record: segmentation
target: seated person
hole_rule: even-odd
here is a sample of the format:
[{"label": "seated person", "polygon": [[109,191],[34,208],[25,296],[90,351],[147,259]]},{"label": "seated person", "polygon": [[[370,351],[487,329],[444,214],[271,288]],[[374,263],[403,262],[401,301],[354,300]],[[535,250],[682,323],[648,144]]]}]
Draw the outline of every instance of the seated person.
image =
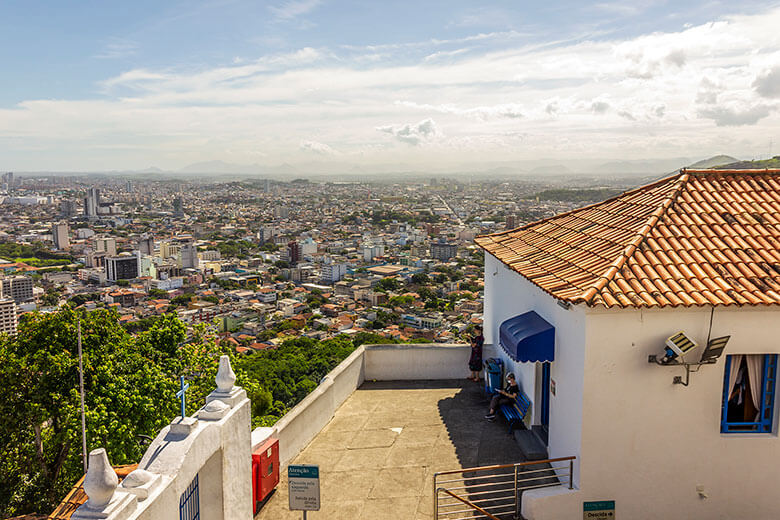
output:
[{"label": "seated person", "polygon": [[516,381],[513,373],[509,373],[506,378],[507,384],[504,390],[500,390],[492,397],[489,411],[485,418],[489,420],[495,420],[495,413],[499,406],[503,404],[510,404],[519,395],[519,387]]}]

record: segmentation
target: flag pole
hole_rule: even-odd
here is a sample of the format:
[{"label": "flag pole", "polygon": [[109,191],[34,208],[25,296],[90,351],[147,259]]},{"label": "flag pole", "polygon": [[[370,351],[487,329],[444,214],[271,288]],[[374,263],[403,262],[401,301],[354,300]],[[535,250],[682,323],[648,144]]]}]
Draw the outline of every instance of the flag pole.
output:
[{"label": "flag pole", "polygon": [[86,473],[88,468],[87,461],[87,446],[85,420],[85,408],[84,404],[85,400],[83,371],[82,350],[82,338],[80,318],[78,320],[78,346],[79,368],[80,392],[81,419],[82,439],[82,455],[84,471]]}]

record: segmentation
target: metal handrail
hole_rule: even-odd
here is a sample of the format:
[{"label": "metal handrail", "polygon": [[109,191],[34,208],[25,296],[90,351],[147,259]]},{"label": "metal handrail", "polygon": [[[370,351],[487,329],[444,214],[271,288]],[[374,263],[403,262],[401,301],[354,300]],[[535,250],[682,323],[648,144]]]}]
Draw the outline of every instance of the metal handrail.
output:
[{"label": "metal handrail", "polygon": [[[505,509],[513,505],[509,503],[498,504],[498,502],[513,501],[515,516],[519,510],[519,491],[568,484],[568,489],[573,489],[573,481],[575,456],[571,456],[509,464],[505,464],[468,468],[438,472],[433,475],[435,492],[434,497],[434,519],[451,518],[457,514],[466,513],[472,510],[451,510],[458,505],[458,502],[448,502],[447,496],[440,502],[440,490],[461,502],[492,518],[487,510]],[[453,478],[442,481],[437,480],[441,476],[460,474],[460,478]],[[453,491],[466,492],[472,501],[456,495]],[[523,470],[525,467],[547,464],[547,468]],[[460,517],[456,520],[464,520],[478,517]],[[447,488],[438,486],[442,484],[448,484]],[[553,482],[543,483],[547,478]],[[481,507],[478,503],[487,503]],[[467,472],[474,475],[466,476]]]},{"label": "metal handrail", "polygon": [[476,467],[445,471],[436,473],[436,475],[443,475],[468,472],[477,471],[485,471],[497,469],[501,469],[518,467],[548,463],[575,460],[577,456],[570,456],[566,457],[556,458],[550,459],[529,461],[525,462],[509,464]]},{"label": "metal handrail", "polygon": [[489,518],[493,520],[501,520],[470,501],[459,496],[455,494],[444,488],[437,488],[437,495],[441,491],[460,501],[466,505],[481,513],[485,515]]}]

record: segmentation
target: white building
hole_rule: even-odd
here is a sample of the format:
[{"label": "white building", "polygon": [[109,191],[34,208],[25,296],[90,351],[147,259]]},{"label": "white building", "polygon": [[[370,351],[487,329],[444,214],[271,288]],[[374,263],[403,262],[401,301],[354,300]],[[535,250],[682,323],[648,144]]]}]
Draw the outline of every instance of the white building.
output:
[{"label": "white building", "polygon": [[21,303],[32,300],[34,295],[32,278],[25,276],[10,276],[2,278],[2,290],[0,293],[3,297],[12,299],[17,303]]},{"label": "white building", "polygon": [[71,519],[152,520],[167,518],[196,518],[222,520],[250,520],[252,516],[252,480],[250,403],[244,390],[234,385],[235,377],[227,356],[222,356],[216,378],[217,388],[207,397],[205,405],[192,417],[178,417],[161,431],[148,448],[137,468],[118,484],[104,449],[91,450],[89,458],[89,468],[82,486],[89,500],[73,513]]},{"label": "white building", "polygon": [[16,334],[17,330],[17,310],[15,301],[12,299],[7,299],[0,297],[0,333],[7,334],[12,336]]},{"label": "white building", "polygon": [[383,244],[367,243],[362,245],[362,253],[364,262],[371,262],[375,258],[384,256],[385,252],[385,248]]},{"label": "white building", "polygon": [[209,250],[198,253],[198,257],[203,261],[216,261],[221,259],[221,253],[217,250]]},{"label": "white building", "polygon": [[[484,331],[486,343],[493,344],[533,404],[526,422],[547,439],[550,457],[576,456],[573,490],[561,487],[525,491],[522,496],[522,515],[529,520],[579,518],[587,501],[615,500],[615,515],[621,518],[777,519],[780,503],[775,484],[780,472],[780,444],[775,380],[780,331],[780,239],[780,181],[780,171],[756,171],[687,171],[612,199],[513,230],[477,238],[477,243],[486,250]],[[666,339],[681,331],[701,346],[684,355],[685,364],[661,365],[649,362],[649,356],[663,357]],[[730,336],[723,355],[711,364],[697,364],[709,339]]]},{"label": "white building", "polygon": [[347,272],[347,265],[342,263],[332,263],[323,265],[321,271],[321,282],[328,284],[333,284],[343,279]]}]

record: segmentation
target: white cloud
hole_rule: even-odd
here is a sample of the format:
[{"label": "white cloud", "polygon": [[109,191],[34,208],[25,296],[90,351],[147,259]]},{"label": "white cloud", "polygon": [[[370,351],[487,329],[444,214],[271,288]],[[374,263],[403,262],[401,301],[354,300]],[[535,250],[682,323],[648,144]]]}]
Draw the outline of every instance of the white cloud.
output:
[{"label": "white cloud", "polygon": [[118,59],[134,55],[139,47],[137,42],[121,38],[111,38],[102,50],[93,57],[100,59]]},{"label": "white cloud", "polygon": [[[496,160],[513,160],[541,156],[581,156],[620,157],[637,148],[652,156],[704,154],[727,145],[730,153],[754,154],[749,144],[780,132],[780,114],[774,107],[780,95],[780,8],[747,16],[735,16],[670,32],[646,34],[624,39],[592,39],[517,46],[514,33],[482,33],[457,39],[345,48],[302,48],[293,52],[249,57],[242,51],[241,60],[218,67],[193,69],[137,67],[100,82],[102,96],[83,100],[27,100],[13,107],[0,108],[0,154],[11,168],[22,169],[50,160],[46,167],[78,167],[87,159],[104,168],[153,162],[176,167],[193,162],[223,158],[238,163],[243,153],[249,163],[260,152],[270,164],[310,160],[313,154],[359,157],[367,164],[395,161],[402,152],[406,161],[423,166],[453,160],[478,160],[480,145]],[[490,52],[477,45],[461,53],[469,41],[490,41]],[[739,140],[723,131],[729,125],[739,125]],[[305,8],[287,3],[290,15]],[[415,123],[388,125],[388,121],[420,121]]]},{"label": "white cloud", "polygon": [[604,101],[598,100],[594,100],[591,104],[591,110],[596,114],[603,114],[607,112],[610,108],[610,104]]},{"label": "white cloud", "polygon": [[426,119],[415,124],[395,125],[388,125],[377,127],[376,130],[392,135],[399,141],[415,146],[442,136],[434,120],[430,119]]},{"label": "white cloud", "polygon": [[768,117],[774,108],[761,104],[755,106],[740,108],[719,106],[701,109],[698,113],[700,117],[711,119],[715,122],[717,126],[732,126],[753,125],[762,119]]},{"label": "white cloud", "polygon": [[451,105],[441,105],[421,104],[405,101],[396,101],[396,105],[427,111],[433,111],[447,114],[451,114],[473,118],[480,120],[486,120],[496,118],[503,118],[518,119],[523,117],[521,107],[517,104],[505,104],[490,106],[484,106],[468,108],[462,108]]},{"label": "white cloud", "polygon": [[434,53],[428,55],[423,58],[423,61],[428,62],[437,60],[445,58],[450,58],[466,53],[470,49],[462,48],[449,51],[438,51]]},{"label": "white cloud", "polygon": [[284,20],[289,20],[309,13],[321,4],[321,0],[289,0],[279,5],[267,7],[277,19]]},{"label": "white cloud", "polygon": [[753,84],[753,86],[760,95],[767,98],[776,98],[780,97],[780,66],[777,66],[757,77]]},{"label": "white cloud", "polygon": [[321,155],[331,156],[338,155],[338,152],[326,144],[314,141],[302,140],[300,143],[299,147],[301,150],[314,152],[315,153]]}]

